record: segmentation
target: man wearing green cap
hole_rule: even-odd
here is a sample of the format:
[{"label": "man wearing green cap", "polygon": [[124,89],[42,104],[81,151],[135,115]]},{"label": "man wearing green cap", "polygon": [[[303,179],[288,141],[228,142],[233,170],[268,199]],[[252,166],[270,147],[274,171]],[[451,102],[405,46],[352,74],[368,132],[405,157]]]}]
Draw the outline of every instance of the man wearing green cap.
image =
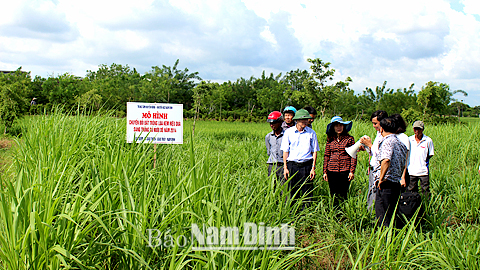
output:
[{"label": "man wearing green cap", "polygon": [[281,150],[283,151],[284,171],[285,180],[290,178],[289,186],[292,198],[300,197],[305,194],[307,198],[312,198],[313,180],[315,177],[315,166],[317,157],[317,153],[319,150],[317,136],[314,130],[308,127],[309,121],[312,118],[306,109],[301,109],[297,111],[293,120],[296,120],[296,125],[290,128],[285,131],[281,146]]}]

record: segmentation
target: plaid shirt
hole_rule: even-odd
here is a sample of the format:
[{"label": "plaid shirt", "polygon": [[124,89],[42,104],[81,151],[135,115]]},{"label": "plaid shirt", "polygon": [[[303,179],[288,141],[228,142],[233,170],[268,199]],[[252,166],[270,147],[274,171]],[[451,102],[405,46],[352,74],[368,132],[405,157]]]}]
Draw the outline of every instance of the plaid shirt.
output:
[{"label": "plaid shirt", "polygon": [[327,142],[325,149],[324,160],[323,172],[326,173],[327,171],[334,172],[341,172],[348,171],[354,174],[356,167],[357,159],[351,158],[344,149],[355,144],[354,137],[352,136],[340,136],[338,142],[336,138],[330,142]]}]

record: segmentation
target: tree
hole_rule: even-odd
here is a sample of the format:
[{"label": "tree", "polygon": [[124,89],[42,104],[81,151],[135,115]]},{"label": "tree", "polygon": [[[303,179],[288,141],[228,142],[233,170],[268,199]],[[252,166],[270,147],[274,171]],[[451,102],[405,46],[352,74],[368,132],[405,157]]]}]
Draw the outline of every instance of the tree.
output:
[{"label": "tree", "polygon": [[144,102],[157,103],[163,102],[167,104],[170,100],[170,95],[175,95],[176,89],[172,88],[178,84],[178,81],[167,74],[164,74],[161,69],[155,66],[151,72],[147,72],[143,77],[141,81],[139,89],[140,95],[138,101]]},{"label": "tree", "polygon": [[376,86],[375,91],[374,91],[370,88],[366,88],[363,92],[364,99],[368,105],[366,104],[367,106],[372,107],[372,110],[377,110],[378,108],[378,104],[383,97],[384,96],[387,82],[385,80],[382,86]]},{"label": "tree", "polygon": [[[460,117],[460,112],[462,112],[469,108],[469,106],[465,104],[463,104],[463,100],[462,99],[460,103],[458,100],[459,99],[456,99],[452,98],[452,101],[454,101],[454,104],[450,104],[450,107],[452,107],[452,105],[458,110],[457,113],[457,117]],[[462,90],[458,89],[460,90],[454,90],[452,94],[454,95],[458,93],[464,94],[463,95],[464,97],[468,96],[468,93],[466,91]]]},{"label": "tree", "polygon": [[96,89],[93,89],[89,91],[81,95],[82,96],[77,96],[75,100],[84,112],[85,111],[91,110],[92,111],[97,111],[100,109],[101,105],[102,99],[101,95],[98,94]]},{"label": "tree", "polygon": [[413,82],[409,88],[399,89],[395,91],[393,89],[389,89],[383,94],[381,99],[379,100],[377,108],[387,111],[389,114],[400,113],[404,110],[409,109],[407,108],[412,108],[416,109],[417,104],[416,101],[416,96],[413,89],[414,85]]},{"label": "tree", "polygon": [[7,128],[11,127],[16,119],[21,117],[28,112],[29,102],[31,95],[31,91],[30,87],[31,81],[30,73],[21,71],[21,66],[13,73],[6,74],[0,73],[0,120],[5,126],[4,134],[5,132],[6,134]]},{"label": "tree", "polygon": [[326,82],[333,80],[333,78],[335,71],[334,69],[330,69],[330,62],[324,62],[318,58],[314,59],[307,58],[307,61],[311,63],[310,70],[311,68],[311,73],[308,79],[303,82],[304,89],[306,90],[305,94],[293,95],[292,96],[300,101],[301,99],[303,104],[310,104],[316,107],[320,107],[321,116],[324,117],[326,111],[330,106],[332,102],[336,96],[335,87],[331,86],[326,88]]},{"label": "tree", "polygon": [[124,112],[126,111],[126,103],[129,102],[138,101],[140,96],[139,85],[141,78],[140,74],[134,68],[132,71],[128,65],[124,66],[114,63],[109,67],[106,65],[100,65],[98,71],[87,71],[86,79],[89,84],[89,90],[94,89],[98,89],[98,94],[102,96],[104,104],[107,109],[111,109],[115,108]]},{"label": "tree", "polygon": [[298,69],[296,70],[292,70],[286,73],[284,77],[281,79],[281,83],[288,89],[294,91],[303,91],[304,89],[304,84],[303,86],[304,81],[308,79],[310,75],[308,71],[306,70],[302,70]]},{"label": "tree", "polygon": [[427,113],[430,114],[435,114],[444,115],[448,113],[448,106],[451,100],[452,94],[449,90],[449,85],[442,83],[434,82],[430,81],[425,85],[419,93],[417,97],[417,103],[422,107],[424,118]]},{"label": "tree", "polygon": [[276,76],[274,76],[272,72],[269,77],[265,76],[265,71],[262,72],[262,77],[254,81],[254,87],[259,105],[262,109],[263,113],[268,113],[275,110],[281,111],[284,104],[283,98],[284,86],[280,80],[282,74],[281,73]]},{"label": "tree", "polygon": [[348,117],[353,117],[358,113],[359,107],[359,103],[358,98],[355,94],[353,90],[349,88],[349,83],[353,80],[349,77],[344,81],[340,81],[335,84],[334,87],[335,98],[332,103],[332,115],[340,115]]},{"label": "tree", "polygon": [[170,84],[170,88],[165,86],[167,97],[167,102],[172,103],[183,103],[188,108],[191,104],[193,89],[197,84],[196,80],[201,81],[202,79],[198,76],[198,72],[189,73],[188,67],[183,70],[178,70],[179,59],[177,59],[173,67],[163,65],[161,69],[156,66],[151,68],[155,71],[155,76],[160,76],[166,81]]},{"label": "tree", "polygon": [[41,87],[45,96],[49,103],[53,105],[58,105],[56,104],[64,105],[68,109],[72,108],[76,103],[76,97],[80,96],[86,92],[84,86],[82,82],[82,78],[66,73],[55,77],[51,76],[42,82]]}]

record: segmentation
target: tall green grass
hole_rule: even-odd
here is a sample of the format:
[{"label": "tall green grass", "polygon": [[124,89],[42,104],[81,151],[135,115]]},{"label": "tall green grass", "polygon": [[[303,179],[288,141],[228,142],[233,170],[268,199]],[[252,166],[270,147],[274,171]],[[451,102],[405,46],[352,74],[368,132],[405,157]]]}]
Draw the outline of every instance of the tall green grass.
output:
[{"label": "tall green grass", "polygon": [[[365,208],[367,182],[366,167],[369,159],[365,153],[359,153],[357,172],[347,201],[337,210],[333,209],[326,182],[317,177],[314,202],[310,208],[298,212],[299,204],[291,204],[275,183],[274,177],[267,177],[264,137],[269,130],[268,124],[248,123],[198,122],[192,139],[190,122],[185,122],[184,145],[157,145],[157,166],[153,169],[153,146],[148,144],[126,144],[125,139],[125,120],[104,116],[69,116],[53,114],[49,116],[27,118],[23,123],[24,131],[15,148],[13,164],[2,176],[0,198],[0,267],[8,269],[290,269],[411,269],[478,268],[479,245],[478,232],[480,197],[480,182],[476,170],[480,161],[480,134],[476,125],[426,127],[425,133],[434,140],[436,152],[431,164],[432,199],[425,203],[426,210],[424,222],[419,225],[410,222],[402,231],[392,227],[379,230],[374,227],[374,217]],[[175,237],[188,234],[192,223],[216,227],[235,226],[242,228],[245,222],[262,222],[274,226],[286,223],[295,225],[297,250],[293,251],[260,250],[256,251],[193,251],[191,244],[182,248],[148,247],[148,229],[157,229]],[[355,123],[351,133],[357,139],[366,134],[374,138],[375,132],[369,123]],[[318,119],[314,122],[323,154],[327,120]]]}]

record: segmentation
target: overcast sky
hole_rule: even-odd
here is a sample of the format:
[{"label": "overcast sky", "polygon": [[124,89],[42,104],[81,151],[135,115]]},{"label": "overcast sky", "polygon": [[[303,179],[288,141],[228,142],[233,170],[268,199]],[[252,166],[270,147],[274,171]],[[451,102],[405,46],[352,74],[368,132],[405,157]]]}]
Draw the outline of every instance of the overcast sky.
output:
[{"label": "overcast sky", "polygon": [[84,77],[87,70],[97,70],[100,64],[127,64],[141,73],[151,70],[152,66],[171,66],[180,58],[179,68],[198,72],[203,79],[220,82],[253,76],[260,77],[263,70],[276,74],[299,68],[309,69],[307,58],[320,58],[336,70],[335,80],[343,80],[349,76],[353,79],[351,86],[358,94],[366,88],[380,86],[386,81],[389,88],[407,88],[414,82],[417,93],[429,80],[449,84],[451,90],[463,89],[469,93],[468,98],[458,94],[453,97],[472,106],[480,105],[480,0],[406,0],[402,1],[368,0],[359,1],[289,0],[268,1],[264,0],[206,0],[202,1],[184,0],[117,0],[113,1],[93,0],[56,0],[52,1],[34,0],[0,1],[0,70],[14,70],[21,66],[23,70],[44,77],[66,73]]}]

